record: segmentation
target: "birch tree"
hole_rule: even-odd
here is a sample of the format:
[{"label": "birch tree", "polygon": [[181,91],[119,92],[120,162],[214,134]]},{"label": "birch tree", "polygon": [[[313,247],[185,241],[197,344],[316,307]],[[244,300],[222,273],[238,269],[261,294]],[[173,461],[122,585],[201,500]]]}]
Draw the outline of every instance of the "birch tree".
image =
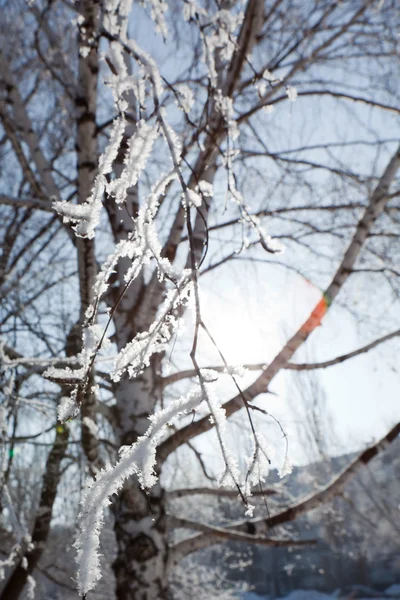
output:
[{"label": "birch tree", "polygon": [[[99,542],[105,510],[112,510],[118,555],[113,565],[118,600],[168,598],[168,575],[182,558],[202,548],[229,540],[276,546],[309,544],[273,530],[338,495],[353,475],[399,435],[399,423],[355,459],[324,488],[271,514],[253,514],[252,495],[270,468],[268,442],[256,424],[256,412],[268,415],[268,388],[279,372],[329,368],[399,337],[399,320],[360,348],[314,364],[296,362],[295,355],[315,331],[339,296],[355,311],[351,296],[353,279],[367,276],[366,291],[373,306],[375,296],[368,283],[373,276],[384,294],[398,303],[399,147],[399,108],[396,1],[305,2],[288,0],[209,3],[146,1],[139,5],[126,0],[37,1],[26,4],[20,0],[4,10],[0,73],[2,255],[0,265],[2,357],[2,506],[8,499],[13,450],[17,443],[43,439],[51,445],[43,472],[40,500],[29,529],[15,519],[16,545],[8,561],[2,598],[18,598],[28,585],[46,544],[60,484],[67,465],[80,472],[83,482],[77,535],[77,594],[86,599],[100,582]],[[242,386],[239,371],[228,364],[204,318],[201,290],[207,279],[238,260],[259,261],[315,279],[321,296],[272,360],[247,366],[255,375],[251,384]],[[217,487],[175,490],[181,497],[211,493],[237,496],[243,507],[243,520],[222,528],[169,513],[162,475],[171,456],[187,445],[204,468],[197,438],[208,432],[216,437],[223,465]],[[240,462],[231,449],[229,423],[238,412],[251,441],[251,451]],[[174,370],[173,351],[186,319],[191,344],[185,364]],[[318,112],[326,127],[299,144],[301,128],[312,128]],[[205,364],[200,352],[206,344],[218,355],[219,364]],[[217,383],[227,377],[237,392],[224,398]],[[41,413],[42,430],[30,432],[28,419]],[[193,532],[173,543],[170,532],[178,528]]]}]

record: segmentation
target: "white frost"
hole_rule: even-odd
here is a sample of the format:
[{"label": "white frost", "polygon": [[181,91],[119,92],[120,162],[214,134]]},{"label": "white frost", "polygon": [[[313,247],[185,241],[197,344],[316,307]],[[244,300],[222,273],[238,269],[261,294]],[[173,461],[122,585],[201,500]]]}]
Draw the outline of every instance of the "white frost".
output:
[{"label": "white frost", "polygon": [[79,516],[80,531],[76,540],[78,571],[78,589],[82,596],[90,591],[101,577],[98,548],[100,542],[99,537],[103,522],[103,511],[110,503],[109,497],[118,492],[127,478],[136,474],[142,487],[147,489],[155,484],[157,479],[154,470],[156,458],[156,449],[168,425],[177,419],[181,414],[189,412],[199,405],[204,398],[201,389],[197,386],[188,396],[172,402],[170,406],[157,413],[150,418],[151,423],[145,435],[141,436],[136,443],[129,447],[121,449],[119,462],[113,467],[108,466],[101,470],[94,480],[90,481],[84,494],[82,502],[82,510]]},{"label": "white frost", "polygon": [[35,596],[36,581],[35,580],[31,575],[28,575],[27,580],[27,592],[26,596],[27,600],[34,600]]},{"label": "white frost", "polygon": [[297,90],[296,88],[292,86],[288,86],[286,89],[286,93],[288,97],[289,101],[294,102],[296,101],[298,94]]},{"label": "white frost", "polygon": [[71,395],[67,397],[62,397],[58,406],[57,411],[58,420],[62,423],[73,417],[77,414],[78,410],[75,400]]}]

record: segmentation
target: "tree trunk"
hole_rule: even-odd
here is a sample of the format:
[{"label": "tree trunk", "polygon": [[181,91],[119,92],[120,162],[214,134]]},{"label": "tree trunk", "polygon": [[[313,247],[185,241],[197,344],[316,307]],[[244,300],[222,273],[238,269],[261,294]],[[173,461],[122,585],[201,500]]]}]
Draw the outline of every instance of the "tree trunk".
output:
[{"label": "tree trunk", "polygon": [[[133,476],[125,485],[123,489],[113,502],[114,525],[117,547],[117,557],[113,565],[116,582],[116,596],[118,600],[161,600],[167,597],[167,576],[166,569],[168,557],[167,532],[165,510],[165,494],[159,482],[148,494],[140,488],[137,478]],[[126,374],[115,388],[117,426],[116,430],[118,446],[131,445],[146,432],[149,425],[148,416],[153,414],[157,398],[157,373],[160,363],[160,356],[154,356],[149,367],[135,379],[129,379]],[[119,351],[136,336],[137,331],[146,328],[152,306],[142,307],[141,281],[137,281],[127,291],[124,297],[124,302],[114,319],[116,343]]]},{"label": "tree trunk", "polygon": [[55,440],[51,451],[47,459],[39,505],[36,518],[33,526],[32,539],[32,546],[28,548],[20,559],[10,575],[6,584],[0,596],[1,600],[17,600],[22,593],[28,578],[32,573],[36,567],[45,549],[50,530],[50,526],[54,504],[57,492],[57,488],[61,477],[61,464],[67,450],[69,435],[68,428],[59,425],[56,430]]}]

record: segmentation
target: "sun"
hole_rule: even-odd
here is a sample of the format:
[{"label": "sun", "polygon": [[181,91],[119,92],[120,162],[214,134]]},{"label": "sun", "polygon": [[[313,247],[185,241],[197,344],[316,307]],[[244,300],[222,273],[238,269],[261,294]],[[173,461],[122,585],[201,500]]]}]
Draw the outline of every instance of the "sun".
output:
[{"label": "sun", "polygon": [[[279,337],[276,327],[276,321],[272,317],[271,313],[261,313],[258,304],[250,299],[243,301],[239,294],[235,294],[233,299],[227,299],[207,290],[202,292],[201,300],[202,310],[202,317],[217,345],[229,365],[238,365],[259,363],[266,364],[272,359],[279,346]],[[208,342],[210,354],[215,355],[215,350],[210,342]],[[207,346],[207,339],[204,344]]]}]

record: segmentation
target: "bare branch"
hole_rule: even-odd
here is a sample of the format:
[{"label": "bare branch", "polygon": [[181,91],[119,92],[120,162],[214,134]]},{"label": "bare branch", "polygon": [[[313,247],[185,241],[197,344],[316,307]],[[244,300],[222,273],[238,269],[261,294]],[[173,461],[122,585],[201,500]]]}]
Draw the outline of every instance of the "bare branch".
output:
[{"label": "bare branch", "polygon": [[[229,532],[233,529],[245,532],[249,535],[254,535],[258,544],[261,536],[266,534],[275,527],[283,525],[292,521],[322,505],[328,503],[337,495],[341,495],[344,488],[353,477],[367,464],[375,457],[386,449],[400,434],[400,423],[397,423],[382,439],[369,447],[351,462],[333,479],[316,493],[313,493],[301,500],[296,502],[287,508],[267,518],[261,518],[238,522],[225,529]],[[197,535],[176,544],[174,550],[178,554],[174,560],[179,560],[187,554],[207,547],[216,543],[205,529],[203,534]],[[228,535],[224,533],[225,537],[229,539]]]},{"label": "bare branch", "polygon": [[27,199],[19,198],[14,198],[0,193],[0,204],[10,206],[14,208],[22,208],[37,209],[54,214],[54,211],[49,201],[33,198],[25,198]]},{"label": "bare branch", "polygon": [[[292,547],[313,545],[317,543],[316,539],[302,540],[275,538],[269,538],[257,535],[253,535],[225,528],[205,524],[191,520],[168,515],[168,522],[171,527],[188,529],[202,532],[202,535],[188,538],[174,545],[171,550],[172,555],[171,560],[171,564],[178,562],[185,556],[190,553],[215,544],[228,541],[235,541],[244,543],[248,543],[271,547]],[[205,537],[205,545],[201,546],[199,544]]]},{"label": "bare branch", "polygon": [[[325,368],[339,364],[364,353],[368,352],[379,345],[396,337],[400,336],[400,329],[398,329],[377,339],[372,342],[353,351],[322,362],[310,363],[296,363],[288,362],[283,368],[289,370],[299,371],[320,369]],[[173,373],[159,379],[159,384],[163,387],[170,385],[185,379],[195,377],[196,373],[194,369],[189,369],[179,372]],[[256,363],[254,364],[246,364],[242,367],[250,371],[258,371],[266,368],[265,363]],[[205,369],[217,371],[216,372],[229,374],[225,366],[207,366]],[[232,365],[230,369],[235,368]]]},{"label": "bare branch", "polygon": [[[238,491],[234,489],[230,490],[223,488],[198,487],[194,488],[183,488],[174,490],[167,492],[167,499],[169,500],[195,495],[207,495],[232,498],[238,498]],[[252,491],[252,497],[259,496],[272,496],[279,493],[277,489],[269,488],[261,490],[256,490]]]},{"label": "bare branch", "polygon": [[[371,196],[369,203],[357,226],[355,233],[333,278],[320,301],[314,308],[309,317],[289,340],[271,363],[248,388],[228,401],[223,405],[227,418],[243,407],[243,397],[248,403],[261,394],[266,392],[271,381],[280,370],[285,367],[294,354],[316,328],[352,272],[353,267],[372,228],[377,219],[383,211],[389,199],[389,189],[395,177],[400,166],[400,146],[391,158],[380,180]],[[202,433],[213,428],[208,415],[191,424],[182,428],[161,444],[159,448],[159,460],[164,461],[169,454],[182,444]]]},{"label": "bare branch", "polygon": [[361,354],[365,353],[385,342],[400,336],[400,329],[375,340],[364,346],[346,354],[341,355],[333,359],[317,363],[289,363],[283,368],[298,371],[321,369],[329,367],[341,363]]}]

